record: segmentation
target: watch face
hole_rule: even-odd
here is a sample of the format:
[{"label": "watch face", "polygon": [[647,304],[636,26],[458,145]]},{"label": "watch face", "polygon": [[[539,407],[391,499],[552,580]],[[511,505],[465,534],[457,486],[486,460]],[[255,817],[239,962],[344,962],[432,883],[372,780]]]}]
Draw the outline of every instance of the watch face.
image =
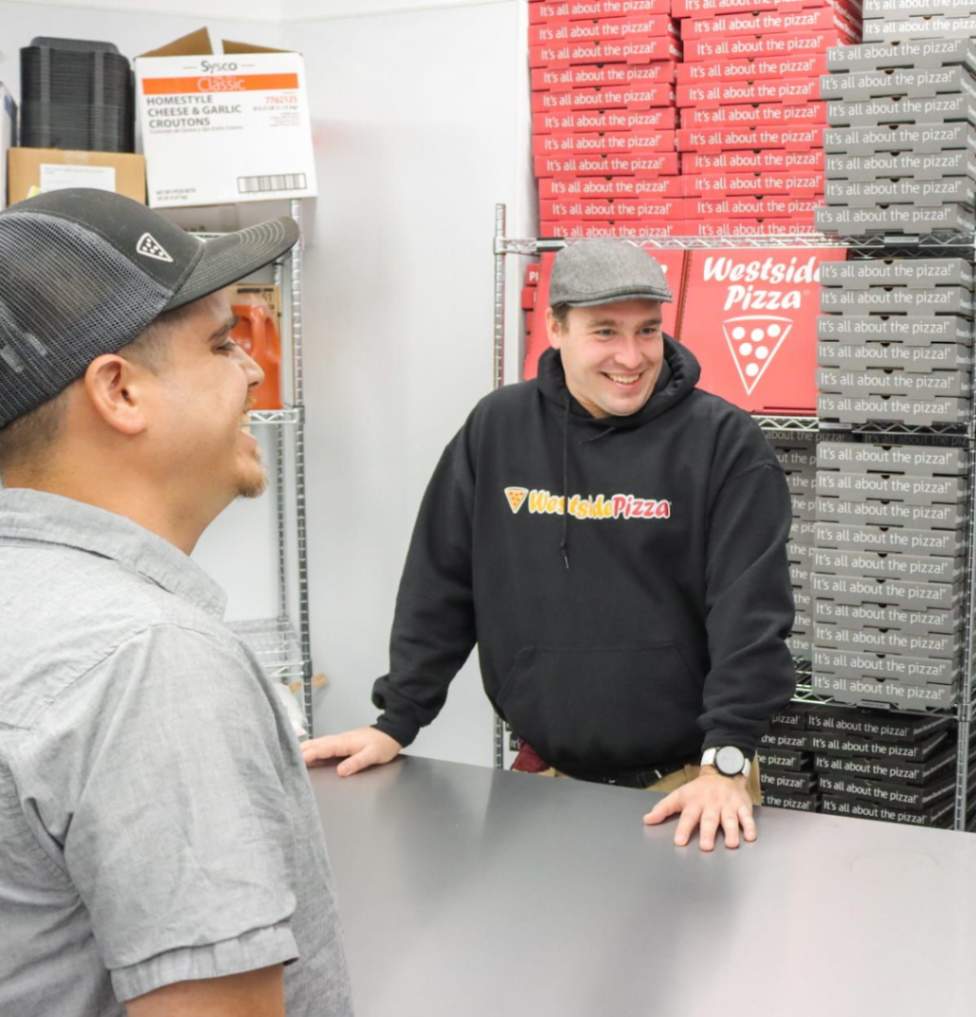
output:
[{"label": "watch face", "polygon": [[716,755],[715,762],[716,767],[721,774],[731,776],[739,774],[744,770],[745,756],[741,750],[733,746],[726,746],[719,749]]}]

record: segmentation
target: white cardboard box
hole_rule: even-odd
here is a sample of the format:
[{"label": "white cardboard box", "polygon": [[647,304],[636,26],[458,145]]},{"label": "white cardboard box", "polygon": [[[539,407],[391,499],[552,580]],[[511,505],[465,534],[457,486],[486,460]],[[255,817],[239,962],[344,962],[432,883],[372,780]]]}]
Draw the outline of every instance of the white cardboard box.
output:
[{"label": "white cardboard box", "polygon": [[148,203],[151,207],[182,207],[316,196],[317,187],[303,57],[297,53],[266,50],[224,41],[224,54],[213,55],[205,29],[135,59],[137,113],[143,152],[147,163]]},{"label": "white cardboard box", "polygon": [[17,131],[17,107],[11,95],[4,85],[0,82],[0,209],[5,208],[7,203],[7,156],[8,150],[16,145]]}]

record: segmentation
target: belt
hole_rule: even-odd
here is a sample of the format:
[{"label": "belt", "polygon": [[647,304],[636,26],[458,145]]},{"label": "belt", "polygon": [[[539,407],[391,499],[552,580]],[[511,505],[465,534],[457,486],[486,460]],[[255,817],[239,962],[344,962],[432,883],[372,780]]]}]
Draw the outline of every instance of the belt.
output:
[{"label": "belt", "polygon": [[683,759],[644,767],[603,772],[584,772],[562,768],[565,773],[574,778],[590,782],[644,789],[697,760]]}]

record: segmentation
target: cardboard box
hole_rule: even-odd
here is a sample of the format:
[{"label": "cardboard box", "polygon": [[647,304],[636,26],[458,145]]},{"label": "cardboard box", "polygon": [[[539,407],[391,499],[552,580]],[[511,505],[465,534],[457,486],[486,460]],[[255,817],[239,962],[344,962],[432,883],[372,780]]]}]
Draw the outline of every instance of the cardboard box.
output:
[{"label": "cardboard box", "polygon": [[4,85],[0,82],[0,211],[6,206],[8,191],[7,183],[8,163],[8,151],[17,143],[17,107],[12,97]]},{"label": "cardboard box", "polygon": [[572,20],[585,20],[608,17],[620,17],[624,15],[651,15],[671,13],[672,0],[626,0],[626,4],[621,0],[560,0],[560,2],[545,2],[529,2],[529,22],[533,25],[551,21]]},{"label": "cardboard box", "polygon": [[584,42],[529,47],[529,68],[542,68],[559,69],[577,65],[614,63],[627,64],[647,64],[660,61],[677,61],[681,56],[680,45],[672,33],[648,38],[633,37],[622,41],[609,41],[604,43]]},{"label": "cardboard box", "polygon": [[679,18],[691,17],[698,18],[720,15],[751,13],[786,9],[825,8],[845,13],[852,18],[860,16],[860,0],[788,0],[784,4],[783,0],[672,0],[672,13]]},{"label": "cardboard box", "polygon": [[645,132],[653,130],[674,130],[676,126],[676,111],[672,106],[652,109],[637,110],[624,109],[546,112],[534,114],[532,120],[533,135],[545,134],[560,135],[582,133],[600,133],[626,131]]},{"label": "cardboard box", "polygon": [[562,135],[534,135],[532,139],[533,157],[578,155],[647,154],[673,152],[675,147],[675,130],[648,130]]},{"label": "cardboard box", "polygon": [[616,221],[623,219],[660,221],[685,218],[685,199],[652,197],[642,199],[620,198],[611,199],[573,198],[568,200],[544,199],[540,200],[540,215],[543,220],[586,220],[590,219]]},{"label": "cardboard box", "polygon": [[529,25],[529,47],[554,47],[584,43],[602,43],[608,41],[626,41],[632,37],[647,38],[666,36],[678,37],[677,23],[667,13],[632,17],[597,18],[557,21]]},{"label": "cardboard box", "polygon": [[676,75],[677,84],[704,84],[717,82],[754,81],[770,79],[817,78],[825,75],[827,67],[826,53],[821,51],[804,55],[770,56],[757,56],[753,58],[715,61],[686,62],[678,65]]},{"label": "cardboard box", "polygon": [[637,110],[674,106],[675,94],[673,86],[670,82],[655,83],[638,83],[587,88],[576,88],[563,91],[540,90],[531,93],[531,106],[533,114],[574,111],[603,111],[616,109]]},{"label": "cardboard box", "polygon": [[833,180],[870,181],[885,179],[939,180],[958,176],[963,176],[976,180],[976,158],[972,152],[966,149],[959,149],[954,151],[922,154],[907,151],[860,156],[834,155],[827,156],[825,170],[828,177]]},{"label": "cardboard box", "polygon": [[113,153],[27,148],[12,148],[8,153],[8,191],[11,204],[38,193],[71,187],[88,187],[116,192],[141,203],[146,202],[146,164],[143,156],[129,153]]},{"label": "cardboard box", "polygon": [[976,95],[967,91],[931,97],[911,98],[887,97],[850,101],[839,100],[827,102],[827,120],[832,128],[885,125],[890,124],[912,124],[919,125],[961,122],[976,125]]},{"label": "cardboard box", "polygon": [[668,59],[640,64],[614,63],[596,66],[542,67],[530,71],[531,90],[536,91],[545,90],[560,92],[578,88],[600,88],[619,86],[667,84],[675,80],[677,54]]},{"label": "cardboard box", "polygon": [[680,107],[712,108],[725,105],[764,103],[807,103],[820,98],[820,83],[816,77],[769,79],[701,84],[679,84],[676,91],[676,103]]},{"label": "cardboard box", "polygon": [[815,671],[811,680],[811,687],[819,694],[828,695],[839,702],[870,706],[880,706],[910,710],[945,710],[955,705],[959,691],[952,686],[937,684],[928,685],[898,680],[880,680],[873,677],[866,678],[855,674],[828,674]]},{"label": "cardboard box", "polygon": [[681,36],[683,41],[705,38],[812,33],[834,29],[839,32],[847,43],[859,42],[859,31],[843,12],[824,7],[819,8],[782,11],[777,9],[700,18],[691,18],[681,21]]},{"label": "cardboard box", "polygon": [[222,55],[215,56],[205,28],[135,59],[137,113],[148,172],[149,204],[153,207],[178,207],[316,196],[317,186],[303,59],[299,53],[278,51],[224,41]]},{"label": "cardboard box", "polygon": [[805,125],[797,127],[773,126],[746,126],[737,127],[695,128],[677,130],[674,139],[680,152],[690,151],[708,153],[717,153],[727,150],[743,148],[753,150],[772,148],[792,150],[803,150],[821,147],[824,130],[818,125]]},{"label": "cardboard box", "polygon": [[816,32],[728,37],[713,37],[683,40],[684,60],[696,64],[704,61],[729,62],[745,59],[783,57],[807,58],[813,55],[823,55],[835,47],[843,47],[847,37],[834,28]]},{"label": "cardboard box", "polygon": [[909,151],[918,154],[929,154],[963,149],[976,154],[976,129],[966,121],[951,123],[933,124],[904,124],[896,126],[862,126],[847,128],[828,128],[823,133],[823,147],[827,153],[854,156],[868,156],[878,153]]},{"label": "cardboard box", "polygon": [[601,200],[620,198],[640,199],[653,198],[680,198],[684,196],[683,178],[677,175],[652,178],[634,177],[590,177],[568,178],[543,178],[539,180],[539,196],[540,200],[553,199],[571,200],[587,198]]},{"label": "cardboard box", "polygon": [[712,199],[740,196],[756,196],[787,195],[797,198],[810,198],[823,194],[825,183],[823,172],[794,172],[772,173],[723,173],[692,175],[688,174],[682,177],[685,196]]},{"label": "cardboard box", "polygon": [[949,66],[960,64],[976,72],[976,42],[967,37],[957,38],[934,39],[925,41],[904,41],[898,44],[886,43],[869,43],[830,50],[828,57],[828,68],[832,73],[836,73],[893,68],[923,68]]},{"label": "cardboard box", "polygon": [[827,234],[847,235],[881,233],[899,233],[912,236],[924,235],[941,232],[949,233],[972,232],[976,226],[976,220],[972,210],[960,205],[947,205],[932,207],[916,207],[908,205],[893,205],[886,208],[863,208],[839,206],[822,207],[816,211],[817,228]]},{"label": "cardboard box", "polygon": [[537,178],[552,177],[600,176],[673,176],[679,173],[679,160],[676,152],[642,153],[638,155],[624,154],[610,154],[599,152],[576,155],[543,155],[533,159],[534,173]]},{"label": "cardboard box", "polygon": [[889,96],[903,95],[912,97],[933,96],[938,94],[972,91],[974,87],[973,72],[961,64],[948,67],[858,71],[841,74],[824,74],[820,84],[823,99],[854,101]]},{"label": "cardboard box", "polygon": [[976,36],[976,14],[967,17],[933,16],[926,15],[899,19],[866,19],[863,24],[863,38],[865,42],[916,40],[929,40],[955,38],[964,38]]},{"label": "cardboard box", "polygon": [[824,152],[819,149],[786,150],[776,149],[759,150],[721,150],[711,153],[687,152],[682,156],[682,166],[684,174],[753,173],[799,171],[822,172],[824,167]]}]

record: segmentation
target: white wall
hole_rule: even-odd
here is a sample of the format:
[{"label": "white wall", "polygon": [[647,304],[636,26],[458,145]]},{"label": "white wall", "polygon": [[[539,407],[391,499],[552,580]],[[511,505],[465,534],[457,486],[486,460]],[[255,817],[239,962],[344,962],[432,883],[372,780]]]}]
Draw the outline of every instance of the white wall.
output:
[{"label": "white wall", "polygon": [[83,0],[63,0],[58,4],[48,4],[32,0],[18,0],[18,2],[2,4],[4,8],[18,6],[30,8],[51,7],[56,9],[83,8],[88,21],[89,30],[79,34],[67,29],[51,33],[63,37],[94,38],[89,27],[93,24],[114,28],[114,15],[118,13],[139,14],[163,14],[170,18],[183,15],[190,16],[198,28],[204,20],[223,19],[237,23],[258,21],[272,23],[276,29],[284,16],[285,0],[264,0],[260,3],[247,4],[237,0],[201,0],[197,3],[186,0],[103,0],[93,3]]}]

